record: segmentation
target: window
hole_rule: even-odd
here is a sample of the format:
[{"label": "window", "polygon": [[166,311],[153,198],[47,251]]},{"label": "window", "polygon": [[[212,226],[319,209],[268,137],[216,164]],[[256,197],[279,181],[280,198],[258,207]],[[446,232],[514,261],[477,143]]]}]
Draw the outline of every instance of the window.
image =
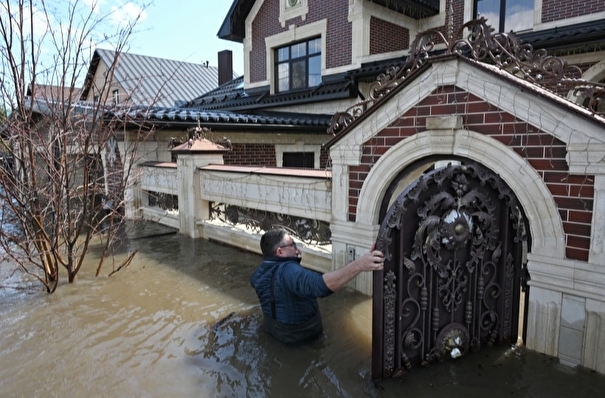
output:
[{"label": "window", "polygon": [[283,152],[283,167],[295,167],[310,168],[314,168],[315,156],[315,152]]},{"label": "window", "polygon": [[112,91],[112,93],[114,104],[118,104],[119,102],[119,90],[116,89]]},{"label": "window", "polygon": [[533,28],[534,10],[534,0],[476,0],[475,7],[476,17],[485,17],[490,25],[499,32],[507,32],[512,31],[517,32]]},{"label": "window", "polygon": [[276,163],[277,167],[295,167],[316,168],[320,168],[320,161],[322,145],[302,141],[298,141],[293,144],[276,144],[275,147]]},{"label": "window", "polygon": [[277,92],[283,92],[317,86],[321,83],[321,38],[315,38],[310,40],[282,47],[275,49]]}]

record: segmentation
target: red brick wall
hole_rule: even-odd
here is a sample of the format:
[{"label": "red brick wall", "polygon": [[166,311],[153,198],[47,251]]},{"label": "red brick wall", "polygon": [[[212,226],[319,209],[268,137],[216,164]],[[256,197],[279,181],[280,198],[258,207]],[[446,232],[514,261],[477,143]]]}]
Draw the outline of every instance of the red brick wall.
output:
[{"label": "red brick wall", "polygon": [[[455,36],[458,32],[458,30],[469,20],[464,20],[464,1],[453,0],[452,9],[450,12],[449,2],[446,6],[445,13],[445,24],[439,27],[431,28],[440,32],[445,36],[443,37],[449,38],[450,33]],[[447,24],[448,24],[451,18],[453,22],[452,31],[449,33]],[[413,41],[416,37],[413,37],[409,40]],[[456,38],[462,38],[461,36]]]},{"label": "red brick wall", "polygon": [[320,163],[319,167],[320,169],[324,169],[330,166],[329,161],[330,160],[329,155],[329,150],[324,146],[323,145],[320,151]]},{"label": "red brick wall", "polygon": [[[232,144],[232,151],[223,154],[224,164],[228,165],[257,166],[276,167],[276,157],[275,146],[272,144],[256,144],[241,143],[237,144]],[[320,158],[319,169],[326,169],[329,165],[329,151],[326,147],[322,147],[320,151]]]},{"label": "red brick wall", "polygon": [[271,144],[232,144],[232,150],[223,155],[224,163],[226,165],[234,165],[249,166],[254,165],[272,167],[276,167],[276,159],[275,146]]},{"label": "red brick wall", "polygon": [[279,18],[280,9],[278,1],[265,1],[252,23],[252,50],[250,54],[250,79],[252,83],[274,78],[267,75],[266,63],[267,57],[265,45],[265,38],[289,30],[289,25],[303,26],[324,19],[328,19],[326,44],[327,52],[325,56],[327,69],[351,64],[352,31],[351,25],[348,21],[348,2],[340,0],[308,0],[308,7],[309,11],[304,21],[299,17],[287,21],[286,26],[282,28]]},{"label": "red brick wall", "polygon": [[601,0],[543,0],[542,9],[542,22],[548,22],[586,15],[595,13],[605,11],[605,1]]},{"label": "red brick wall", "polygon": [[371,16],[370,21],[370,53],[371,55],[391,52],[405,50],[409,48],[409,30],[405,28]]},{"label": "red brick wall", "polygon": [[455,114],[463,115],[463,125],[467,129],[487,135],[505,144],[526,160],[543,179],[554,198],[563,222],[563,227],[566,237],[566,254],[567,258],[588,261],[594,193],[594,177],[589,175],[581,176],[569,174],[566,158],[566,144],[540,130],[539,126],[534,126],[519,120],[509,113],[504,112],[473,95],[450,85],[435,92],[383,130],[376,136],[365,143],[361,165],[350,168],[349,220],[355,222],[359,193],[372,165],[393,146],[405,138],[426,130],[426,117]]}]

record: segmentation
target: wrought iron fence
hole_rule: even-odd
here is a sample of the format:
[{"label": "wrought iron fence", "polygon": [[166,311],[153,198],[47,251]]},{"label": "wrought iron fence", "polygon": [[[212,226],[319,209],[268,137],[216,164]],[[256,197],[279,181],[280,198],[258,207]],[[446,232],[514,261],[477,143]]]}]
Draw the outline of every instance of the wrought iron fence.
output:
[{"label": "wrought iron fence", "polygon": [[152,191],[148,191],[148,206],[153,207],[158,207],[163,210],[172,211],[178,211],[178,196],[176,195]]},{"label": "wrought iron fence", "polygon": [[326,245],[331,243],[330,239],[331,235],[329,224],[323,221],[310,219],[260,210],[230,205],[223,203],[212,202],[210,207],[211,209],[211,220],[218,220],[222,222],[241,226],[248,230],[255,232],[267,231],[276,228],[283,228],[293,236],[306,243],[318,245]]}]

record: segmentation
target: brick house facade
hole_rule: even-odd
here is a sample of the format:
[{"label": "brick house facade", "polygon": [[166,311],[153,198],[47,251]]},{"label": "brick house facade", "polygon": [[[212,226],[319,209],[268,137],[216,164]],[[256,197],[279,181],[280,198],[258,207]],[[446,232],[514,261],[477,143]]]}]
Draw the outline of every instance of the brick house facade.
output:
[{"label": "brick house facade", "polygon": [[[229,166],[283,166],[287,154],[314,153],[314,169],[325,169],[331,175],[331,265],[335,270],[377,238],[385,212],[384,204],[392,202],[407,186],[391,186],[402,174],[413,168],[410,178],[401,180],[410,184],[440,161],[477,162],[500,176],[517,198],[528,222],[529,243],[524,258],[530,275],[525,344],[531,349],[559,358],[567,364],[582,365],[605,373],[605,358],[595,354],[605,343],[601,319],[605,316],[605,164],[605,122],[598,104],[589,108],[588,96],[575,96],[561,85],[548,88],[506,72],[508,65],[493,66],[503,58],[475,60],[470,50],[463,54],[451,50],[452,37],[467,21],[487,15],[495,33],[518,15],[490,15],[478,1],[428,0],[424,1],[314,0],[235,0],[218,36],[243,43],[245,75],[237,82],[196,98],[181,108],[154,113],[152,123],[161,128],[147,150],[159,158],[146,160],[166,161],[170,152],[162,149],[169,138],[200,124],[212,130],[205,138],[230,141],[232,150],[223,156],[226,174]],[[601,0],[570,0],[563,8],[556,0],[535,0],[520,19],[517,37],[537,50],[544,47],[553,58],[536,58],[535,69],[550,72],[566,65],[578,65],[577,75],[565,75],[560,81],[580,78],[597,84],[605,81],[605,13]],[[411,76],[390,80],[392,72],[426,50],[426,56]],[[320,80],[308,73],[305,86],[291,84],[300,76],[283,70],[309,70],[317,65],[309,54],[319,55]],[[302,57],[307,69],[298,69],[295,57],[280,65],[281,52],[299,51],[297,44],[310,45]],[[360,275],[350,286],[368,295],[373,291],[372,275]],[[415,41],[426,30],[441,34],[446,42],[435,46]],[[572,319],[569,308],[583,308],[578,319]],[[550,10],[557,8],[563,11],[554,16]]]}]

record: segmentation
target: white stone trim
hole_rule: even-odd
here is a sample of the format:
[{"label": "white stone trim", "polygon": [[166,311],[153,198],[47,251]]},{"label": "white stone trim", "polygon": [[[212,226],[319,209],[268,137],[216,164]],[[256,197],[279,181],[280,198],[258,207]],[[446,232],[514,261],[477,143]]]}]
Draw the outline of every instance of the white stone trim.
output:
[{"label": "white stone trim", "polygon": [[591,242],[589,256],[589,262],[595,264],[605,264],[605,175],[595,175],[594,192],[593,215],[591,226]]},{"label": "white stone trim", "polygon": [[307,15],[309,11],[308,4],[308,0],[298,0],[298,4],[294,6],[290,7],[286,4],[288,0],[280,0],[280,15],[279,20],[282,27],[285,27],[287,21],[296,17],[300,16],[303,21],[305,20]]},{"label": "white stone trim", "polygon": [[605,351],[605,334],[603,331],[603,325],[605,322],[605,302],[587,299],[585,308],[586,314],[584,345],[583,360],[583,365],[600,373],[605,373],[605,355],[601,354]]},{"label": "white stone trim", "polygon": [[532,30],[534,30],[536,26],[538,26],[543,21],[541,20],[542,16],[543,0],[534,0],[534,19],[533,26]]},{"label": "white stone trim", "polygon": [[555,357],[558,355],[558,348],[561,316],[562,298],[562,293],[536,287],[532,287],[529,296],[527,335],[525,343],[527,348]]},{"label": "white stone trim", "polygon": [[212,170],[201,170],[198,177],[200,189],[199,195],[201,199],[210,202],[218,202],[276,213],[287,214],[295,216],[329,222],[331,214],[330,179],[293,176],[264,174],[256,173],[236,173],[228,171]]},{"label": "white stone trim", "polygon": [[561,292],[605,302],[605,292],[602,287],[605,286],[605,267],[581,261],[555,257],[547,254],[535,254],[532,249],[532,253],[528,253],[528,269],[531,276],[530,284],[532,289],[535,287],[539,287],[550,290]]}]

